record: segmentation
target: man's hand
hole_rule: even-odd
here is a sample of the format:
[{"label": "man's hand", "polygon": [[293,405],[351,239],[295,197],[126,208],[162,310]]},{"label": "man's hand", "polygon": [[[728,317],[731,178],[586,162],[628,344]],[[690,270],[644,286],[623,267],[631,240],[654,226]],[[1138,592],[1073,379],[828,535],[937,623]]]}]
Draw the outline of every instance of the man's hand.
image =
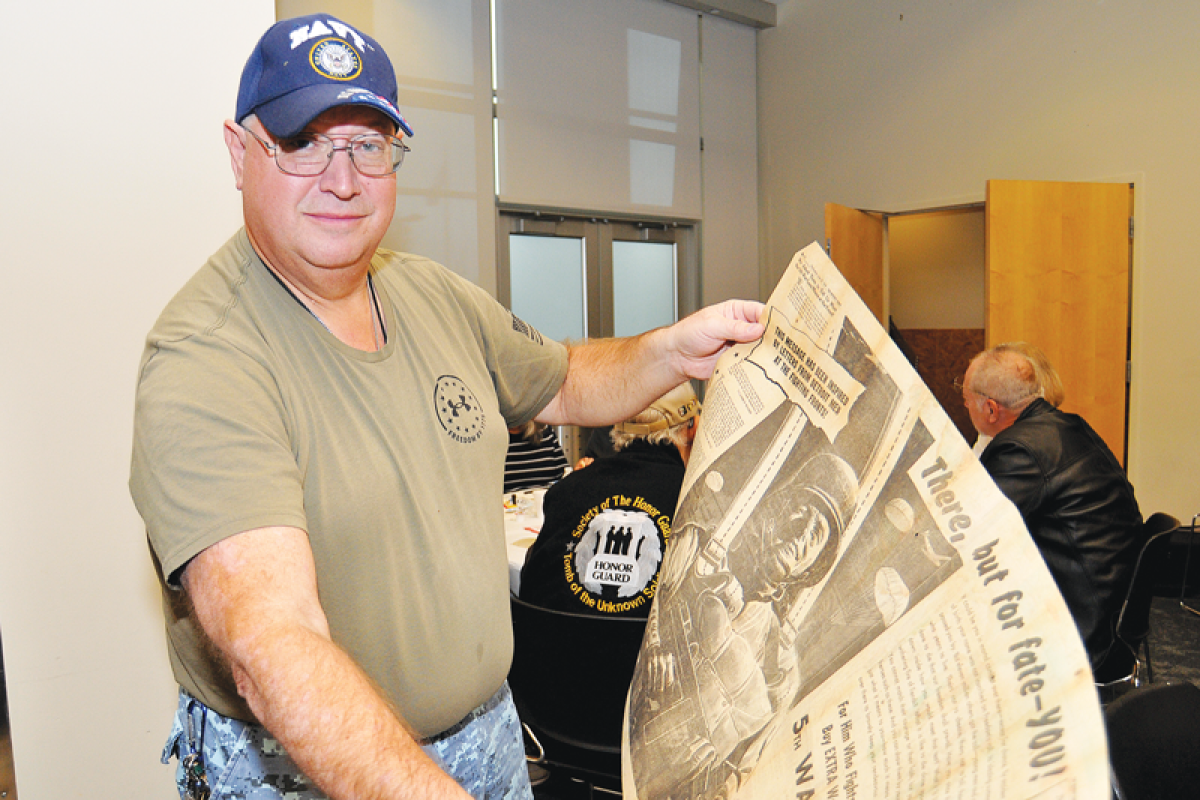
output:
[{"label": "man's hand", "polygon": [[537,421],[552,425],[570,424],[597,427],[626,420],[643,410],[662,395],[689,379],[704,380],[711,376],[720,355],[733,344],[753,341],[762,336],[765,326],[758,321],[765,306],[753,301],[732,300],[700,310],[673,325],[628,338],[594,340],[570,347],[568,374],[558,393],[536,417]]},{"label": "man's hand", "polygon": [[720,355],[733,344],[754,341],[763,335],[765,327],[760,321],[765,305],[752,301],[731,300],[704,308],[664,330],[671,337],[666,347],[675,356],[677,370],[688,378],[706,380],[711,376]]}]

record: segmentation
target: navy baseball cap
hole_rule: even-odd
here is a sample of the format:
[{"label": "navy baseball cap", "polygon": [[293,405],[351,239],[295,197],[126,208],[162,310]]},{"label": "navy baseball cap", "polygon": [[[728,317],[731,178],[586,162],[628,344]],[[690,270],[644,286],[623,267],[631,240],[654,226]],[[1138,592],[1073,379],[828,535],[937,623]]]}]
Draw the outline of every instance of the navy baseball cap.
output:
[{"label": "navy baseball cap", "polygon": [[270,133],[277,137],[293,137],[318,115],[331,108],[343,105],[361,105],[378,110],[391,120],[407,135],[413,136],[412,129],[397,108],[397,86],[393,67],[382,47],[371,37],[327,14],[316,14],[281,21],[272,26],[259,40],[242,73],[237,100],[236,121],[240,124],[249,114],[255,114]]}]

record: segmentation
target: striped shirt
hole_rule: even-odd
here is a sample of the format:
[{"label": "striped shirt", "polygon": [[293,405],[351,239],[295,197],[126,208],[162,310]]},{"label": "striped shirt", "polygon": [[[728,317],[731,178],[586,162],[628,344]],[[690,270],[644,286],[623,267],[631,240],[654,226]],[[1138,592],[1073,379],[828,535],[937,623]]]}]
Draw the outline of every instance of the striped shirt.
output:
[{"label": "striped shirt", "polygon": [[546,488],[563,477],[569,465],[553,428],[546,425],[541,431],[541,442],[535,445],[519,433],[509,432],[509,444],[506,456],[504,478],[504,493],[533,488]]}]

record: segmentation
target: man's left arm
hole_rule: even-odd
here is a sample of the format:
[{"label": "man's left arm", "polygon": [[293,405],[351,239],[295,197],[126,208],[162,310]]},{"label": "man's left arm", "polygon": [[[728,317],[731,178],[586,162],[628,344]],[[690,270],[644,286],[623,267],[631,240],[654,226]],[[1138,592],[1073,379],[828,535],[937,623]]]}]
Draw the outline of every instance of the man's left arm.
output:
[{"label": "man's left arm", "polygon": [[567,377],[555,397],[535,418],[540,422],[553,425],[572,424],[595,427],[622,421],[641,411],[668,391],[689,379],[705,380],[711,376],[719,356],[733,344],[752,341],[762,336],[764,327],[759,321],[764,305],[750,301],[730,300],[701,310],[670,326],[656,329],[635,337],[593,340],[569,347]]}]

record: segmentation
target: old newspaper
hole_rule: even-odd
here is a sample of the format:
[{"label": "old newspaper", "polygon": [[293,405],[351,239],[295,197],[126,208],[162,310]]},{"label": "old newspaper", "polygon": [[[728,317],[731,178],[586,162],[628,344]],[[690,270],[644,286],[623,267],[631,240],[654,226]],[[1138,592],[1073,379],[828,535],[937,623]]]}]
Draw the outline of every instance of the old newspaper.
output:
[{"label": "old newspaper", "polygon": [[629,798],[858,798],[1107,798],[1110,794],[1103,720],[1084,650],[1068,611],[1014,507],[1004,499],[921,380],[818,245],[798,252],[770,300],[765,336],[725,353],[711,382],[628,702],[623,752],[624,792]]}]

